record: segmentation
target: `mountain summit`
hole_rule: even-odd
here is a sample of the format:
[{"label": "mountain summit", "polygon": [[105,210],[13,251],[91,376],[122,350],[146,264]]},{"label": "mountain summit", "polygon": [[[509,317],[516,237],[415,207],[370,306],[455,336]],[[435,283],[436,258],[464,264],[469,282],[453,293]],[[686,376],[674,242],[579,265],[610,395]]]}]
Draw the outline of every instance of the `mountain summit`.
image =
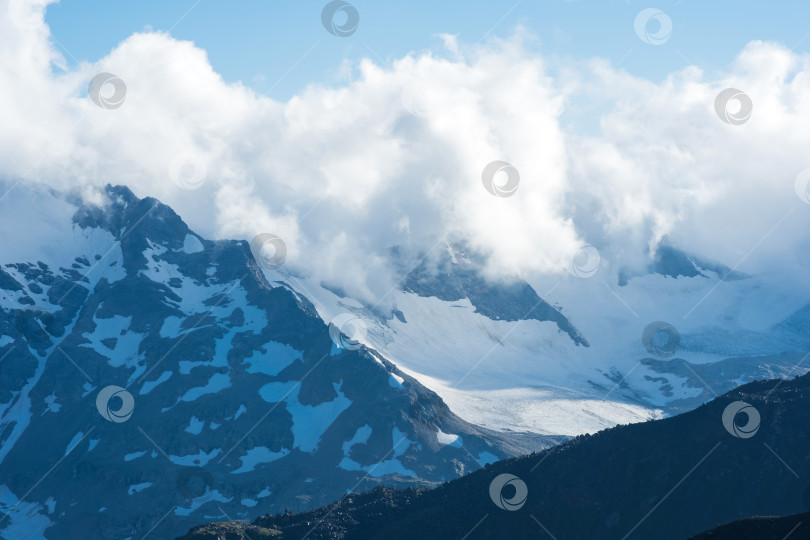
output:
[{"label": "mountain summit", "polygon": [[350,490],[364,490],[380,484],[425,486],[456,478],[495,460],[558,443],[563,438],[499,433],[476,427],[454,415],[440,398],[375,351],[331,333],[308,300],[282,284],[268,282],[247,241],[209,241],[192,232],[170,208],[151,198],[138,199],[128,188],[108,186],[94,205],[42,188],[20,186],[0,203],[0,229],[5,240],[0,267],[0,479],[0,533],[5,538],[138,538],[149,532],[156,537],[168,538],[208,519],[253,518],[269,509],[301,511],[331,502]]}]

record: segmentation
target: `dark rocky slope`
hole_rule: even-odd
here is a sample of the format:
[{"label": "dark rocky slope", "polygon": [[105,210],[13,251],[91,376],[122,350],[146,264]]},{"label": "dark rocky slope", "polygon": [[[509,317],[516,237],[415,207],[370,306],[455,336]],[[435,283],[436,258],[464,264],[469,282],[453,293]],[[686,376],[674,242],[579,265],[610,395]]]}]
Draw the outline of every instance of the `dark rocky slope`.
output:
[{"label": "dark rocky slope", "polygon": [[[777,380],[752,382],[685,414],[658,421],[618,427],[578,438],[537,454],[501,461],[434,489],[391,490],[386,488],[348,496],[338,503],[311,512],[260,517],[254,524],[281,532],[281,538],[341,539],[474,538],[637,539],[682,540],[719,524],[752,515],[785,515],[802,511],[810,473],[810,381],[809,375],[787,381]],[[520,482],[526,485],[525,504],[513,511],[502,509],[497,488],[493,497],[489,489],[503,473],[519,478],[499,491],[508,505],[511,499],[523,499]],[[724,410],[739,400],[751,405],[752,420],[758,411],[761,421],[754,432],[744,411],[723,423]],[[210,538],[191,531],[183,540]]]},{"label": "dark rocky slope", "polygon": [[691,538],[691,540],[806,540],[810,537],[810,512],[781,517],[750,517],[719,526]]}]

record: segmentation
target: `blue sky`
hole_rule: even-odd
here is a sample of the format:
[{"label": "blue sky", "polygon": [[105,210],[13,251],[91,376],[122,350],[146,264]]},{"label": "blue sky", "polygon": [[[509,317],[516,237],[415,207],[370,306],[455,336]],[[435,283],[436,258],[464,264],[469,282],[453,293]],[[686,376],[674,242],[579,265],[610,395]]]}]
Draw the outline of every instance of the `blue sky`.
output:
[{"label": "blue sky", "polygon": [[[664,238],[687,251],[733,266],[776,225],[784,222],[739,271],[785,273],[809,267],[807,193],[810,104],[810,5],[665,0],[660,3],[515,0],[502,4],[478,2],[353,2],[360,15],[358,31],[338,38],[325,29],[320,16],[327,1],[142,0],[138,2],[64,0],[49,6],[46,17],[53,43],[35,15],[0,8],[0,29],[7,46],[0,48],[0,177],[46,182],[60,190],[109,183],[130,185],[139,196],[153,196],[172,206],[197,232],[212,238],[249,238],[266,231],[286,239],[289,266],[372,302],[392,284],[378,257],[393,245],[410,245],[414,253],[428,251],[440,236],[462,240],[488,256],[492,274],[531,277],[564,273],[574,255],[588,243],[596,247],[607,267],[644,266],[651,248]],[[494,204],[481,173],[492,161],[508,161],[521,175],[519,195]],[[663,10],[672,24],[672,35],[661,45],[646,44],[637,34],[636,17],[651,6]],[[111,72],[127,84],[125,104],[109,110],[90,97],[90,80]],[[482,54],[453,57],[438,34],[456,35],[462,47],[513,36],[520,26],[531,39],[482,48]],[[735,101],[717,101],[730,88],[754,106],[742,125],[727,121]],[[368,57],[387,69],[369,69],[349,87],[346,66]],[[60,46],[68,63],[66,76],[54,76],[51,51]],[[392,63],[413,51],[419,60]],[[613,63],[584,63],[597,56]],[[194,183],[179,172],[194,170]],[[704,71],[684,70],[692,62]],[[236,80],[257,91],[246,93]]]},{"label": "blue sky", "polygon": [[[520,24],[537,38],[537,49],[550,59],[605,57],[632,74],[657,80],[693,62],[709,73],[724,69],[745,44],[752,40],[778,41],[802,53],[810,48],[810,2],[701,2],[696,0],[664,1],[651,5],[627,1],[604,1],[524,0],[520,2],[448,1],[371,2],[359,0],[352,2],[360,14],[360,25],[353,35],[342,39],[326,32],[319,17],[326,1],[274,0],[241,0],[229,3],[210,0],[141,0],[137,2],[85,0],[64,0],[48,7],[46,18],[55,40],[72,68],[79,61],[96,61],[132,33],[147,29],[166,31],[178,39],[191,40],[208,52],[213,68],[229,82],[240,81],[271,98],[285,100],[310,83],[341,84],[339,77],[341,62],[368,57],[385,64],[412,51],[442,48],[437,34],[456,34],[464,45],[495,37],[508,37]],[[671,38],[662,46],[644,44],[634,33],[633,24],[639,10],[652,6],[664,11],[673,21]]]}]

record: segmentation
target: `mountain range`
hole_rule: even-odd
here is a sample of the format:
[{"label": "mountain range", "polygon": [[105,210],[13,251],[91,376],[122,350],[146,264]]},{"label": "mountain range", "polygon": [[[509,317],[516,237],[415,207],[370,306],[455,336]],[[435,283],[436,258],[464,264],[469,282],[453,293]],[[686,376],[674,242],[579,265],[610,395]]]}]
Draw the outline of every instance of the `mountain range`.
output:
[{"label": "mountain range", "polygon": [[[369,512],[430,537],[426,521],[437,519],[450,535],[468,524],[438,512],[435,498],[451,492],[471,512],[491,512],[487,477],[496,471],[522,478],[535,457],[543,487],[524,479],[531,495],[545,490],[544,499],[531,498],[555,535],[565,535],[567,519],[579,527],[570,534],[613,534],[628,525],[703,447],[681,447],[673,429],[709,405],[701,405],[750,381],[801,375],[810,339],[810,303],[786,283],[772,283],[767,276],[751,276],[663,244],[642,268],[600,261],[595,247],[573,263],[568,274],[530,280],[498,279],[488,274],[485,258],[462,243],[438,243],[435,250],[414,253],[395,245],[385,255],[398,282],[388,295],[371,305],[351,297],[338,287],[283,264],[284,244],[270,231],[257,231],[251,239],[210,241],[191,230],[171,208],[121,186],[108,186],[90,195],[27,184],[7,187],[0,208],[0,436],[0,534],[5,538],[173,538],[204,522],[231,522],[211,527],[239,529],[243,520],[293,536],[323,520],[311,534],[369,534]],[[668,527],[672,534],[695,534],[710,526],[764,512],[782,515],[801,510],[786,503],[706,514],[703,528]],[[598,472],[598,466],[654,475],[630,486],[643,500],[624,497],[619,479]],[[476,531],[500,535],[495,512]],[[426,513],[415,517],[401,510],[406,507]],[[530,532],[512,523],[505,531]],[[601,480],[592,486],[583,474]]]}]

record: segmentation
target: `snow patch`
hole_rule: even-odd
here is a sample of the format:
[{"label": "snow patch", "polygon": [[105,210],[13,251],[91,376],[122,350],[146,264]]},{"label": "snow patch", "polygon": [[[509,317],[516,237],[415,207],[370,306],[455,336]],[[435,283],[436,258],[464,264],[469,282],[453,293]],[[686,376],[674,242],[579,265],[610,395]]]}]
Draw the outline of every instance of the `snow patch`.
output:
[{"label": "snow patch", "polygon": [[74,436],[68,444],[64,455],[67,456],[78,444],[82,439],[84,433],[80,431],[74,435]]},{"label": "snow patch", "polygon": [[259,446],[247,450],[245,455],[240,458],[242,464],[239,468],[231,472],[231,474],[238,474],[253,471],[256,466],[260,464],[273,462],[289,454],[289,450],[283,447],[280,452],[271,452],[268,448]]},{"label": "snow patch", "polygon": [[202,252],[204,249],[202,242],[195,236],[191,234],[186,234],[183,246],[182,251],[187,254],[192,254]]},{"label": "snow patch", "polygon": [[265,385],[259,390],[260,397],[269,403],[275,403],[285,400],[287,409],[293,420],[292,430],[294,438],[294,446],[305,452],[314,452],[317,448],[321,437],[343,411],[347,409],[352,403],[341,391],[342,382],[332,384],[338,395],[334,400],[313,406],[302,405],[297,397],[301,386],[297,380],[288,382],[272,382]]},{"label": "snow patch", "polygon": [[217,448],[208,453],[201,450],[196,454],[192,454],[184,456],[169,455],[172,462],[178,465],[190,467],[203,467],[212,459],[220,453],[221,449]]},{"label": "snow patch", "polygon": [[160,337],[165,338],[174,338],[179,337],[182,333],[182,323],[183,319],[175,316],[167,316],[164,320],[159,333]]},{"label": "snow patch", "polygon": [[146,451],[140,451],[138,452],[130,453],[125,455],[124,457],[124,461],[128,462],[141,457],[146,454]]},{"label": "snow patch", "polygon": [[205,386],[190,388],[180,399],[181,401],[190,402],[195,400],[206,394],[214,394],[219,392],[222,390],[231,386],[231,380],[229,374],[225,373],[214,373]]},{"label": "snow patch", "polygon": [[134,484],[129,486],[128,491],[128,495],[133,495],[131,494],[137,493],[153,485],[152,482],[142,482],[144,483]]},{"label": "snow patch", "polygon": [[369,425],[365,425],[357,429],[357,430],[350,440],[343,443],[342,447],[345,458],[350,458],[351,447],[357,444],[367,444],[368,440],[372,433],[372,429]]},{"label": "snow patch", "polygon": [[[117,315],[110,318],[99,319],[94,315],[95,330],[81,335],[90,342],[84,343],[80,347],[87,347],[92,349],[101,356],[106,358],[109,365],[114,368],[123,367],[135,370],[130,376],[130,380],[136,380],[145,370],[145,365],[140,362],[145,358],[139,351],[141,343],[146,336],[129,330],[133,318]],[[111,346],[102,342],[106,341],[113,344]]]},{"label": "snow patch", "polygon": [[191,504],[188,508],[180,507],[175,508],[174,513],[178,516],[188,516],[203,505],[209,502],[216,502],[227,503],[234,499],[223,496],[217,489],[211,490],[206,489],[206,492],[202,495],[192,500]]},{"label": "snow patch", "polygon": [[249,364],[245,371],[248,373],[261,373],[273,376],[277,376],[281,371],[297,360],[302,358],[301,352],[285,344],[274,342],[269,342],[261,346],[267,351],[264,355],[257,358],[255,350],[250,356],[243,359],[243,363]]},{"label": "snow patch", "polygon": [[7,526],[0,531],[0,537],[11,540],[15,539],[36,540],[47,540],[44,534],[45,529],[54,523],[42,513],[43,507],[39,503],[31,502],[20,502],[6,485],[0,485],[0,511],[9,517]]},{"label": "snow patch", "polygon": [[459,435],[455,434],[448,434],[439,429],[437,432],[437,439],[440,445],[449,445],[460,448],[463,444],[463,440]]},{"label": "snow patch", "polygon": [[[406,434],[394,427],[392,431],[393,449],[393,458],[370,465],[361,465],[348,457],[344,457],[341,461],[339,465],[342,469],[351,471],[360,470],[365,471],[369,476],[377,478],[391,474],[397,474],[407,476],[418,477],[414,471],[405,468],[398,458],[403,455],[411,445],[416,444],[408,439]],[[366,442],[371,432],[370,428],[365,430],[367,426],[358,429],[351,441],[344,443],[344,454],[354,444],[349,444],[356,439],[360,441],[365,437]]]},{"label": "snow patch", "polygon": [[83,390],[82,396],[80,397],[84,398],[85,397],[95,390],[96,386],[88,382],[84,382],[82,386]]},{"label": "snow patch", "polygon": [[43,416],[47,412],[52,412],[57,413],[61,408],[61,404],[57,403],[57,396],[53,393],[49,394],[51,395],[46,396],[45,400],[46,404],[46,409],[42,412]]},{"label": "snow patch", "polygon": [[199,435],[201,432],[205,424],[205,422],[197,419],[194,415],[190,420],[189,426],[184,430],[195,435]]},{"label": "snow patch", "polygon": [[477,460],[481,465],[485,465],[497,462],[499,459],[498,457],[491,453],[484,451],[477,456]]}]

